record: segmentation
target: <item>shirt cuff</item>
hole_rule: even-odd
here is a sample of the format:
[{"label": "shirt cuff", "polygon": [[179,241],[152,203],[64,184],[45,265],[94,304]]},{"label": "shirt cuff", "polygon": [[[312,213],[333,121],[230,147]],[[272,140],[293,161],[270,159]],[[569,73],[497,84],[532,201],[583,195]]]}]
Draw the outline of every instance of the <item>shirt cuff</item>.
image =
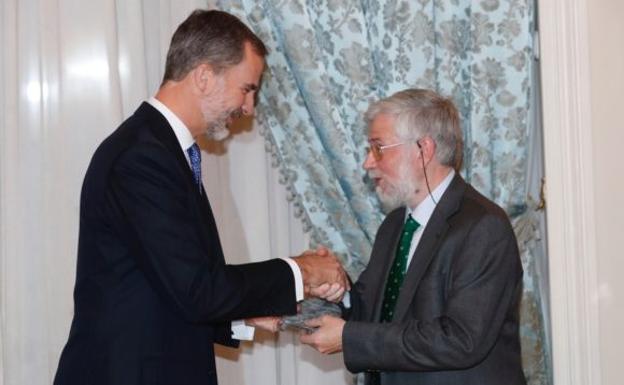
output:
[{"label": "shirt cuff", "polygon": [[295,293],[297,302],[304,300],[304,294],[303,279],[301,271],[299,267],[295,261],[290,258],[282,258],[291,268],[293,273],[295,284]]},{"label": "shirt cuff", "polygon": [[232,337],[233,339],[242,340],[252,341],[254,337],[255,328],[251,326],[246,325],[243,320],[236,320],[231,322]]},{"label": "shirt cuff", "polygon": [[344,295],[342,301],[343,305],[346,309],[350,309],[351,308],[350,293],[348,290]]}]

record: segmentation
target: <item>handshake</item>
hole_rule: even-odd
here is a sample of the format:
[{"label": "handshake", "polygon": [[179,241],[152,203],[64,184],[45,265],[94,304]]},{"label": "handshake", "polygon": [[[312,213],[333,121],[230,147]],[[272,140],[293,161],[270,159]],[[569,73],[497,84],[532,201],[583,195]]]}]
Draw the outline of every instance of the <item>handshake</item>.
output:
[{"label": "handshake", "polygon": [[[300,269],[303,280],[304,293],[305,298],[319,298],[326,301],[335,302],[341,301],[346,291],[350,290],[350,282],[348,277],[337,257],[327,249],[323,247],[320,247],[315,250],[309,250],[296,257],[292,257]],[[282,324],[282,317],[258,317],[245,320],[245,324],[273,332],[277,332]],[[306,309],[304,305],[304,314]]]},{"label": "handshake", "polygon": [[350,289],[349,279],[336,256],[324,247],[320,247],[315,250],[309,250],[297,257],[292,257],[301,270],[303,280],[305,297],[316,297],[333,302],[337,302],[341,300],[345,292]]}]

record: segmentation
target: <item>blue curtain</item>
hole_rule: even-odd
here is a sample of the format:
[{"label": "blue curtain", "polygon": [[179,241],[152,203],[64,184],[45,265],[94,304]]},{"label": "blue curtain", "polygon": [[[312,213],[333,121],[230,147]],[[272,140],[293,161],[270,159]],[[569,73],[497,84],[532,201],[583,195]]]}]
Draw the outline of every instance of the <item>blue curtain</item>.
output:
[{"label": "blue curtain", "polygon": [[258,118],[262,123],[268,151],[272,153],[300,217],[315,242],[326,245],[340,254],[352,278],[356,278],[367,263],[375,233],[383,217],[377,200],[361,169],[365,154],[366,132],[363,115],[370,102],[409,87],[431,88],[452,98],[461,111],[465,142],[465,158],[462,174],[473,186],[505,208],[516,226],[526,273],[521,325],[525,372],[530,384],[546,384],[551,382],[545,339],[543,313],[535,271],[531,239],[536,236],[535,216],[527,201],[528,140],[531,127],[532,47],[534,9],[532,0],[225,0],[217,2],[220,8],[237,14],[251,26],[269,47],[268,68],[259,98]]}]

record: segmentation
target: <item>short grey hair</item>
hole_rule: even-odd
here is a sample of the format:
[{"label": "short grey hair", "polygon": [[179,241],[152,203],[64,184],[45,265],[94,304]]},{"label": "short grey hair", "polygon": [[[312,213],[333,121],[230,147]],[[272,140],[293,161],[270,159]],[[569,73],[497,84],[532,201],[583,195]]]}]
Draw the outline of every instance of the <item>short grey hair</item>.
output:
[{"label": "short grey hair", "polygon": [[393,116],[395,120],[395,133],[401,140],[410,141],[416,141],[426,136],[432,138],[436,144],[436,157],[440,163],[459,170],[463,159],[463,138],[458,110],[450,99],[445,98],[433,91],[424,89],[406,89],[371,104],[368,109],[365,116],[368,125],[380,114]]},{"label": "short grey hair", "polygon": [[241,21],[235,16],[225,12],[216,10],[195,10],[185,21],[180,24],[173,35],[167,55],[163,83],[169,80],[179,81],[198,65],[204,62],[210,64],[215,72],[219,73],[228,68],[241,62],[244,55],[244,43],[248,42],[259,56],[264,57],[267,53],[266,45]]}]

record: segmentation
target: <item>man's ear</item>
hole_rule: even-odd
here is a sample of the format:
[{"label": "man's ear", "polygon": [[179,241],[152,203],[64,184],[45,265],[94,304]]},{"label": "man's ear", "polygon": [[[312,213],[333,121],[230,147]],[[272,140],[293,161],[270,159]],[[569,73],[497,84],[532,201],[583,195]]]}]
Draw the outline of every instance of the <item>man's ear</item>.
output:
[{"label": "man's ear", "polygon": [[195,87],[201,94],[207,94],[214,88],[216,80],[216,75],[212,67],[207,63],[200,64],[191,71],[192,80]]},{"label": "man's ear", "polygon": [[417,141],[417,145],[419,149],[421,156],[426,164],[428,164],[434,156],[436,147],[436,145],[432,138],[425,136]]}]

